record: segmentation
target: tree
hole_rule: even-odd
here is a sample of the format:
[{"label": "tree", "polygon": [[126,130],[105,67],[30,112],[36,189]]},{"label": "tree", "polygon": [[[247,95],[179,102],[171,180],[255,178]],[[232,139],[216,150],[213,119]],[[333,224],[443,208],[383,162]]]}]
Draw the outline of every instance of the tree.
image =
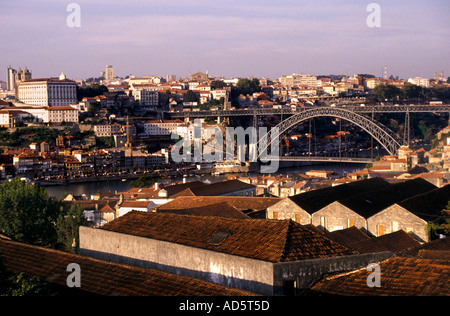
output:
[{"label": "tree", "polygon": [[373,94],[378,100],[382,100],[383,101],[387,99],[388,100],[392,100],[401,95],[402,94],[400,89],[395,86],[386,84],[380,84],[373,89]]},{"label": "tree", "polygon": [[184,96],[184,102],[198,102],[198,99],[194,92],[192,90],[188,90],[186,94]]},{"label": "tree", "polygon": [[407,99],[417,99],[421,97],[421,93],[422,91],[421,87],[413,84],[405,84],[402,88],[401,90],[403,94],[403,97]]},{"label": "tree", "polygon": [[[87,226],[87,221],[84,215],[84,211],[80,204],[72,204],[66,215],[59,215],[56,224],[58,242],[61,243],[64,249],[69,252],[73,252],[79,253],[79,226]],[[73,247],[74,241],[75,243],[75,247]]]},{"label": "tree", "polygon": [[426,231],[431,240],[433,240],[437,239],[442,235],[449,236],[450,234],[450,218],[441,217],[436,221],[432,222],[428,222],[426,226]]},{"label": "tree", "polygon": [[147,188],[153,186],[153,185],[156,181],[156,180],[153,175],[144,175],[135,180],[130,182],[130,186],[134,188]]},{"label": "tree", "polygon": [[261,90],[260,83],[258,79],[256,78],[252,78],[254,79],[239,79],[239,80],[236,86],[238,92],[238,96],[240,94],[247,95],[251,95],[256,92],[260,92]]},{"label": "tree", "polygon": [[57,239],[55,225],[57,217],[62,208],[61,202],[54,198],[48,196],[47,192],[41,187],[37,185],[32,185],[20,180],[18,177],[11,181],[3,183],[0,187],[0,232],[9,236],[20,242],[43,246],[52,246],[56,244]]}]

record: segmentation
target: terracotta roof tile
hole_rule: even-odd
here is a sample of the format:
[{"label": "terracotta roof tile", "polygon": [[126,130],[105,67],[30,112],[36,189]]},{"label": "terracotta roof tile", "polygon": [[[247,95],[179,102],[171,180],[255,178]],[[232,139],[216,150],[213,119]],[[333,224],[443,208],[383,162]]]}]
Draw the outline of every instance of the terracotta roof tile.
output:
[{"label": "terracotta roof tile", "polygon": [[413,238],[404,231],[400,230],[395,232],[374,238],[367,239],[351,244],[351,248],[354,249],[360,253],[370,253],[388,251],[401,252],[414,247],[417,247],[420,243]]},{"label": "terracotta roof tile", "polygon": [[[223,295],[230,296],[246,296],[255,294],[246,291],[230,288],[193,278],[171,274],[153,269],[147,269],[95,259],[65,252],[0,239],[0,253],[5,259],[5,265],[8,271],[15,273],[23,272],[26,276],[35,276],[44,281],[61,286],[62,289],[67,289],[66,280],[70,272],[65,271],[70,263],[76,263],[80,265],[81,273],[81,293],[99,295],[141,296],[219,296]],[[72,294],[77,293],[77,288],[70,290]]]},{"label": "terracotta roof tile", "polygon": [[323,278],[311,288],[311,294],[316,295],[368,296],[450,296],[450,261],[432,260],[419,258],[401,257],[393,257],[378,263],[380,267],[381,276],[380,274],[381,287],[368,287],[367,280],[372,271],[367,272],[366,267],[350,272],[329,276]]},{"label": "terracotta roof tile", "polygon": [[180,196],[171,201],[153,208],[158,212],[160,210],[177,210],[189,208],[200,207],[221,203],[226,202],[241,211],[255,210],[264,210],[282,200],[281,198],[259,197],[223,196]]},{"label": "terracotta roof tile", "polygon": [[[293,221],[284,221],[256,219],[242,219],[166,214],[138,212],[132,211],[117,219],[104,225],[100,229],[126,234],[171,242],[260,260],[272,262],[281,262],[356,254],[356,252],[334,242],[320,234],[314,232]],[[224,233],[228,236],[219,244],[214,244],[207,242],[218,233]]]},{"label": "terracotta roof tile", "polygon": [[356,243],[361,241],[370,239],[370,237],[361,231],[361,230],[354,226],[351,227],[346,229],[333,231],[334,232],[329,232],[325,233],[325,236],[347,247],[351,247],[352,244]]},{"label": "terracotta roof tile", "polygon": [[158,210],[158,213],[170,213],[182,215],[207,216],[215,216],[222,217],[239,218],[244,219],[249,217],[228,202],[220,202],[220,203],[191,208],[187,207],[183,209],[173,210],[164,210],[162,209]]}]

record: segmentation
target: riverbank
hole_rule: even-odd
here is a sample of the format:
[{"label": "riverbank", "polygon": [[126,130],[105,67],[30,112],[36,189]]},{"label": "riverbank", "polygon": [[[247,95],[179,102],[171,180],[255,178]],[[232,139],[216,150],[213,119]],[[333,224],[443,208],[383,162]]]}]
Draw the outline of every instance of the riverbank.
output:
[{"label": "riverbank", "polygon": [[[232,174],[257,173],[260,169],[259,165],[252,164],[238,165],[232,164],[229,166],[222,164],[219,166],[209,167],[209,166],[198,169],[180,169],[168,171],[159,170],[155,172],[142,172],[127,174],[103,175],[82,177],[84,176],[59,179],[43,180],[34,180],[35,183],[45,187],[56,186],[63,186],[73,184],[90,182],[115,181],[124,181],[137,179],[143,175],[148,174],[153,174],[158,179],[171,179],[190,176],[196,176]],[[278,170],[283,170],[288,169],[307,166],[319,165],[324,164],[319,162],[280,162]]]},{"label": "riverbank", "polygon": [[[105,178],[100,178],[103,179],[97,182],[95,178],[88,181],[81,181],[68,183],[60,185],[52,185],[45,187],[49,195],[61,199],[70,193],[76,195],[80,195],[84,194],[89,197],[98,193],[117,193],[127,191],[132,188],[128,185],[133,179],[125,179],[124,182],[122,178],[105,180]],[[277,173],[271,175],[278,175],[280,174],[292,176],[300,173],[304,173],[313,169],[317,169],[337,172],[342,176],[363,168],[362,164],[336,163],[328,163],[326,164],[288,167],[279,169]],[[232,174],[238,176],[248,176],[253,177],[263,175],[258,172],[232,173],[216,174],[209,172],[210,173],[196,174],[190,173],[180,174],[179,176],[170,178],[158,178],[158,182],[166,184],[176,181],[181,181],[186,177],[188,182],[195,181],[206,181],[213,183],[226,180]],[[137,175],[131,175],[134,177]],[[200,170],[195,170],[199,172]]]}]

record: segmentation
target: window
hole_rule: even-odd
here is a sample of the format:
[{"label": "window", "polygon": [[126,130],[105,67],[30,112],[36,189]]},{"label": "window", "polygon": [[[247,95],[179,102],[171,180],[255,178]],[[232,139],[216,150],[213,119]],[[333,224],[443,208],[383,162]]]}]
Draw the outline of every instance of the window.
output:
[{"label": "window", "polygon": [[326,217],[321,216],[320,219],[320,226],[325,229],[326,229],[327,225],[327,222]]},{"label": "window", "polygon": [[299,214],[295,214],[295,222],[300,223],[301,219],[301,215]]},{"label": "window", "polygon": [[276,219],[277,221],[278,217],[278,212],[275,212],[274,210],[273,215],[273,219]]},{"label": "window", "polygon": [[399,230],[399,223],[395,221],[393,221],[392,224],[392,232],[395,232]]},{"label": "window", "polygon": [[354,226],[354,219],[348,219],[348,227],[350,227]]},{"label": "window", "polygon": [[384,235],[384,225],[378,225],[378,236],[380,236]]}]

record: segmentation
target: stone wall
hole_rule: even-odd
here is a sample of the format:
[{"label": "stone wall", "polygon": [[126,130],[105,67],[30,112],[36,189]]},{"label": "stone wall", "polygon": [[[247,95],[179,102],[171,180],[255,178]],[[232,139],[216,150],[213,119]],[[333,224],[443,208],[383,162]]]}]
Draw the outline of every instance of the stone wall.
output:
[{"label": "stone wall", "polygon": [[398,230],[402,230],[413,233],[413,237],[420,242],[428,242],[428,237],[425,230],[427,222],[424,220],[416,216],[402,207],[396,204],[391,206],[367,219],[368,230],[374,235],[378,237],[378,225],[384,225],[384,234],[388,234]]},{"label": "stone wall", "polygon": [[99,259],[148,268],[153,268],[171,273],[183,275],[202,279],[227,286],[238,288],[265,295],[273,295],[273,264],[271,263],[188,246],[113,232],[104,230],[85,227],[80,227],[80,244],[81,254]]},{"label": "stone wall", "polygon": [[266,214],[266,218],[269,219],[287,220],[291,219],[296,222],[299,216],[300,219],[300,224],[305,225],[311,224],[311,215],[296,204],[288,198],[284,198],[279,202],[267,208]]},{"label": "stone wall", "polygon": [[327,231],[332,231],[340,229],[345,229],[354,226],[363,231],[363,232],[367,232],[367,227],[365,218],[356,213],[347,207],[336,201],[316,212],[312,216],[312,224],[321,229]]}]

